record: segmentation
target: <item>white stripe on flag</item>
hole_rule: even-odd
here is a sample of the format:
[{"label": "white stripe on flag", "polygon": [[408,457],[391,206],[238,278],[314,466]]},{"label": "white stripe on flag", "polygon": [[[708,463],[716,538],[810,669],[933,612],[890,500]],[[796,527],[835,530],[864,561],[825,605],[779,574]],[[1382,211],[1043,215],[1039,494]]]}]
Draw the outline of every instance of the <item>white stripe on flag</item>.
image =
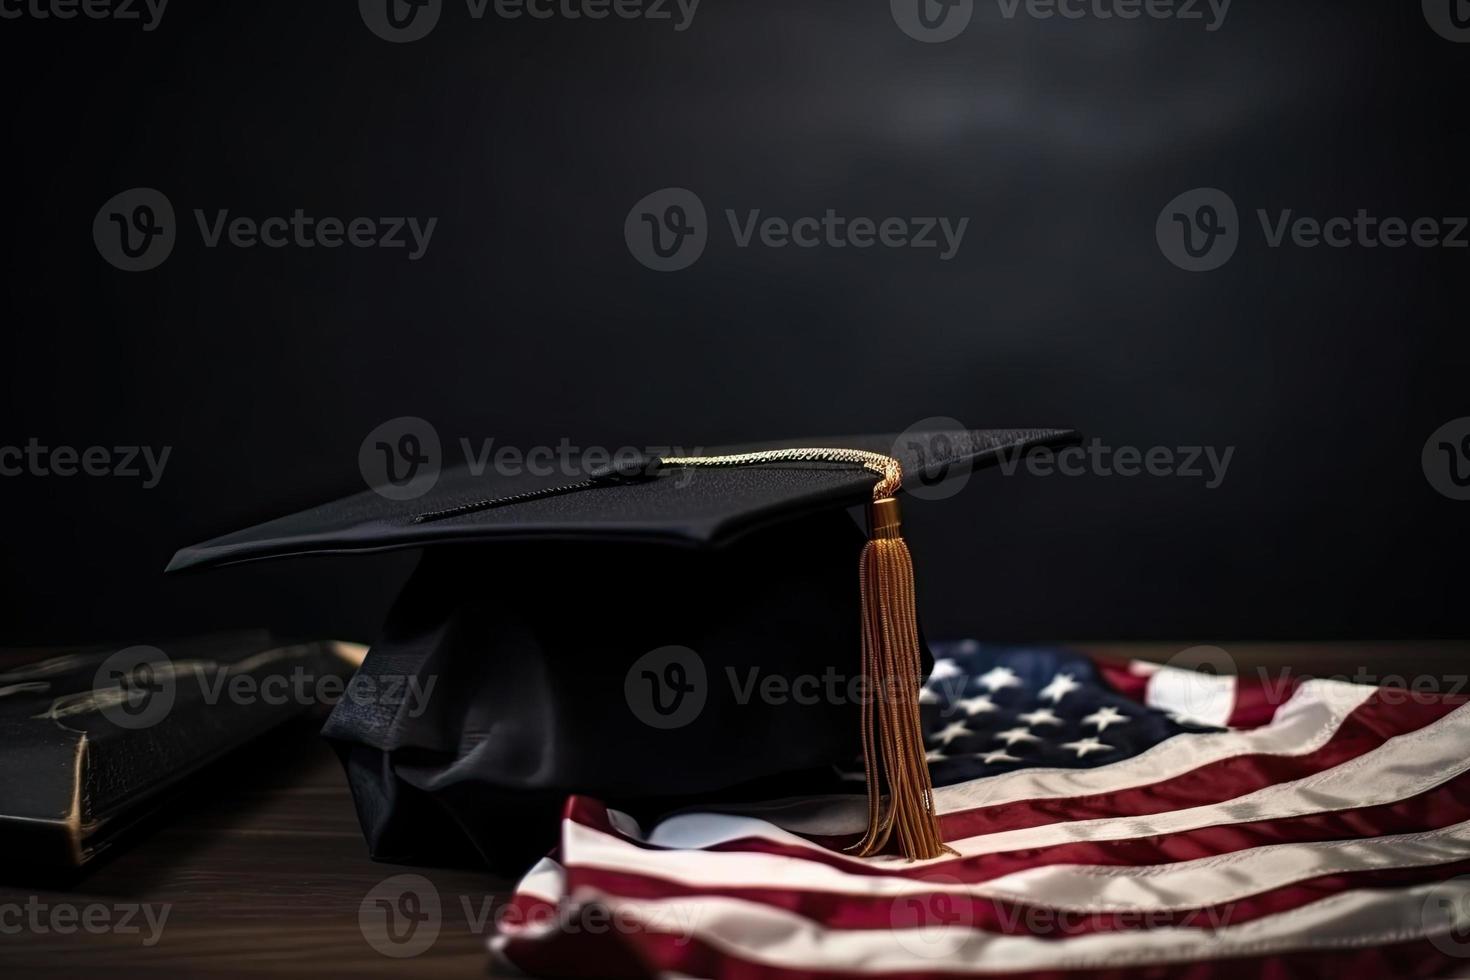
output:
[{"label": "white stripe on flag", "polygon": [[516,894],[551,902],[559,901],[565,890],[565,868],[553,859],[548,857],[540,860],[522,877],[515,889]]},{"label": "white stripe on flag", "polygon": [[1162,666],[1150,675],[1147,683],[1145,702],[1150,706],[1200,724],[1223,727],[1227,724],[1234,707],[1237,682],[1236,676]]},{"label": "white stripe on flag", "polygon": [[[1175,963],[1230,956],[1347,949],[1404,941],[1470,927],[1470,879],[1461,878],[1403,889],[1363,889],[1344,892],[1286,912],[1212,930],[1174,927],[1051,938],[989,933],[957,926],[872,930],[829,930],[814,926],[811,919],[780,909],[730,898],[630,899],[587,892],[627,921],[630,916],[657,933],[697,939],[739,959],[781,968],[878,974],[903,971],[973,973],[1079,969]],[[1437,913],[1427,916],[1425,906],[1434,899]]]}]

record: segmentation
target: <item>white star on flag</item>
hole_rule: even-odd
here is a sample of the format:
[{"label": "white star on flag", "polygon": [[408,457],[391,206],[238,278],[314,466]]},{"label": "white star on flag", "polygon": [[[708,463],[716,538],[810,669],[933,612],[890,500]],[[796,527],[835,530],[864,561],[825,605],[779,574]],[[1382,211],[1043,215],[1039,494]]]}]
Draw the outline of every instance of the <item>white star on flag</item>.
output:
[{"label": "white star on flag", "polygon": [[1029,726],[1034,727],[1041,725],[1062,725],[1062,720],[1049,708],[1043,707],[1031,712],[1021,714],[1017,717]]},{"label": "white star on flag", "polygon": [[1099,733],[1106,730],[1110,724],[1126,724],[1130,719],[1114,707],[1110,706],[1102,706],[1095,712],[1083,718],[1083,723],[1096,725]]},{"label": "white star on flag", "polygon": [[995,711],[996,707],[988,695],[979,695],[972,698],[962,699],[956,702],[957,706],[965,711],[967,715],[990,712]]},{"label": "white star on flag", "polygon": [[1061,747],[1065,749],[1071,749],[1077,753],[1078,758],[1082,758],[1092,752],[1099,751],[1107,751],[1113,748],[1094,737],[1089,737],[1079,741],[1064,743]]},{"label": "white star on flag", "polygon": [[936,659],[929,678],[930,683],[954,677],[961,676],[962,672],[956,661],[949,658]]},{"label": "white star on flag", "polygon": [[978,682],[988,690],[994,692],[1008,687],[1021,686],[1021,682],[1017,674],[1012,669],[1002,666],[998,666],[977,677]]},{"label": "white star on flag", "polygon": [[1014,745],[1018,741],[1040,742],[1039,738],[1024,727],[1015,727],[996,734],[995,738],[1006,742],[1007,747]]},{"label": "white star on flag", "polygon": [[1003,750],[997,750],[992,752],[987,753],[982,756],[982,761],[987,764],[992,764],[1004,762],[1018,762],[1022,760],[1011,755],[1007,752]]},{"label": "white star on flag", "polygon": [[937,693],[927,686],[920,688],[918,696],[918,704],[935,704],[939,702],[939,697]]},{"label": "white star on flag", "polygon": [[941,749],[931,749],[926,754],[926,761],[932,763],[944,761],[948,758]]},{"label": "white star on flag", "polygon": [[1081,687],[1072,675],[1066,673],[1058,673],[1053,678],[1040,692],[1040,696],[1058,704],[1065,695]]},{"label": "white star on flag", "polygon": [[941,741],[944,746],[948,746],[950,742],[957,738],[972,734],[971,730],[962,722],[955,722],[948,725],[931,736],[932,739]]}]

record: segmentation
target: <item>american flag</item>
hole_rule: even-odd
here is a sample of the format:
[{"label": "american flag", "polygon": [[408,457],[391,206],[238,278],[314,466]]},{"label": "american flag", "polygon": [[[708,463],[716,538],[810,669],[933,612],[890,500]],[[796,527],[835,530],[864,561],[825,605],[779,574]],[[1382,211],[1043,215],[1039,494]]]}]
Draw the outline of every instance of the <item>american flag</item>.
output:
[{"label": "american flag", "polygon": [[[928,861],[853,857],[841,851],[864,826],[862,792],[673,814],[647,827],[591,798],[568,800],[558,850],[523,877],[490,947],[502,965],[533,975],[595,976],[951,978],[961,974],[1051,976],[1421,976],[1470,971],[1470,711],[1460,697],[1318,679],[1220,675],[1138,662],[1102,662],[1066,650],[1001,648],[966,642],[936,646],[936,667],[921,696],[943,836],[957,854]],[[567,914],[593,907],[601,919]]]}]

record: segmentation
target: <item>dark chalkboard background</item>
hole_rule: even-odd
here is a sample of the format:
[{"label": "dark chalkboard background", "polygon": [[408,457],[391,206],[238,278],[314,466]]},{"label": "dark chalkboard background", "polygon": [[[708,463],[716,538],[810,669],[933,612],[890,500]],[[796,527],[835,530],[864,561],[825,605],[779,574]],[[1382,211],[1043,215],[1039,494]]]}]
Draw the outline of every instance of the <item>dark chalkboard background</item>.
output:
[{"label": "dark chalkboard background", "polygon": [[[1470,413],[1464,295],[1470,248],[1270,247],[1255,215],[1446,217],[1470,214],[1463,147],[1470,46],[1437,36],[1417,3],[1237,1],[1213,32],[1207,19],[1042,19],[979,0],[959,37],[927,44],[904,34],[887,2],[704,0],[685,31],[669,20],[472,17],[463,0],[446,0],[432,32],[408,44],[375,37],[354,2],[175,3],[157,21],[0,19],[9,191],[1,232],[7,366],[0,446],[171,446],[162,480],[22,474],[0,478],[6,530],[0,570],[4,633],[11,642],[75,642],[264,624],[307,634],[370,638],[412,555],[314,560],[166,580],[160,572],[175,547],[363,487],[357,452],[370,430],[401,415],[428,419],[450,453],[462,438],[521,446],[707,445],[823,432],[896,431],[937,415],[975,427],[1072,425],[1111,447],[1235,447],[1222,484],[1184,477],[986,475],[960,496],[908,509],[930,634],[1006,638],[1463,637],[1470,504],[1439,493],[1420,459],[1432,432]],[[946,262],[932,248],[738,248],[723,212],[970,218],[960,250]],[[428,249],[206,247],[193,210],[263,219],[300,210],[313,217],[438,217]],[[652,272],[631,255],[623,227],[636,201],[667,186],[692,190],[708,211],[706,251],[682,272]],[[174,251],[152,271],[122,272],[99,255],[92,225],[105,201],[133,187],[157,188],[177,211]],[[1222,189],[1238,209],[1236,253],[1214,272],[1184,272],[1165,257],[1154,226],[1171,198],[1200,186]]]}]

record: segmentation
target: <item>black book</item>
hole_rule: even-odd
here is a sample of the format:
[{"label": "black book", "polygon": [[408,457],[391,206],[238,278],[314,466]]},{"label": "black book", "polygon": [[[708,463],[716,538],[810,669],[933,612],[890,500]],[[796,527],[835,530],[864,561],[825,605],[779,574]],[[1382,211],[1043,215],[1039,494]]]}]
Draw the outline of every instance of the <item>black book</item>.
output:
[{"label": "black book", "polygon": [[214,759],[290,719],[314,709],[320,691],[339,689],[354,665],[348,645],[324,643],[285,644],[262,631],[196,637],[148,646],[0,652],[0,850],[7,864],[56,869],[85,865],[166,796],[167,790]]}]

